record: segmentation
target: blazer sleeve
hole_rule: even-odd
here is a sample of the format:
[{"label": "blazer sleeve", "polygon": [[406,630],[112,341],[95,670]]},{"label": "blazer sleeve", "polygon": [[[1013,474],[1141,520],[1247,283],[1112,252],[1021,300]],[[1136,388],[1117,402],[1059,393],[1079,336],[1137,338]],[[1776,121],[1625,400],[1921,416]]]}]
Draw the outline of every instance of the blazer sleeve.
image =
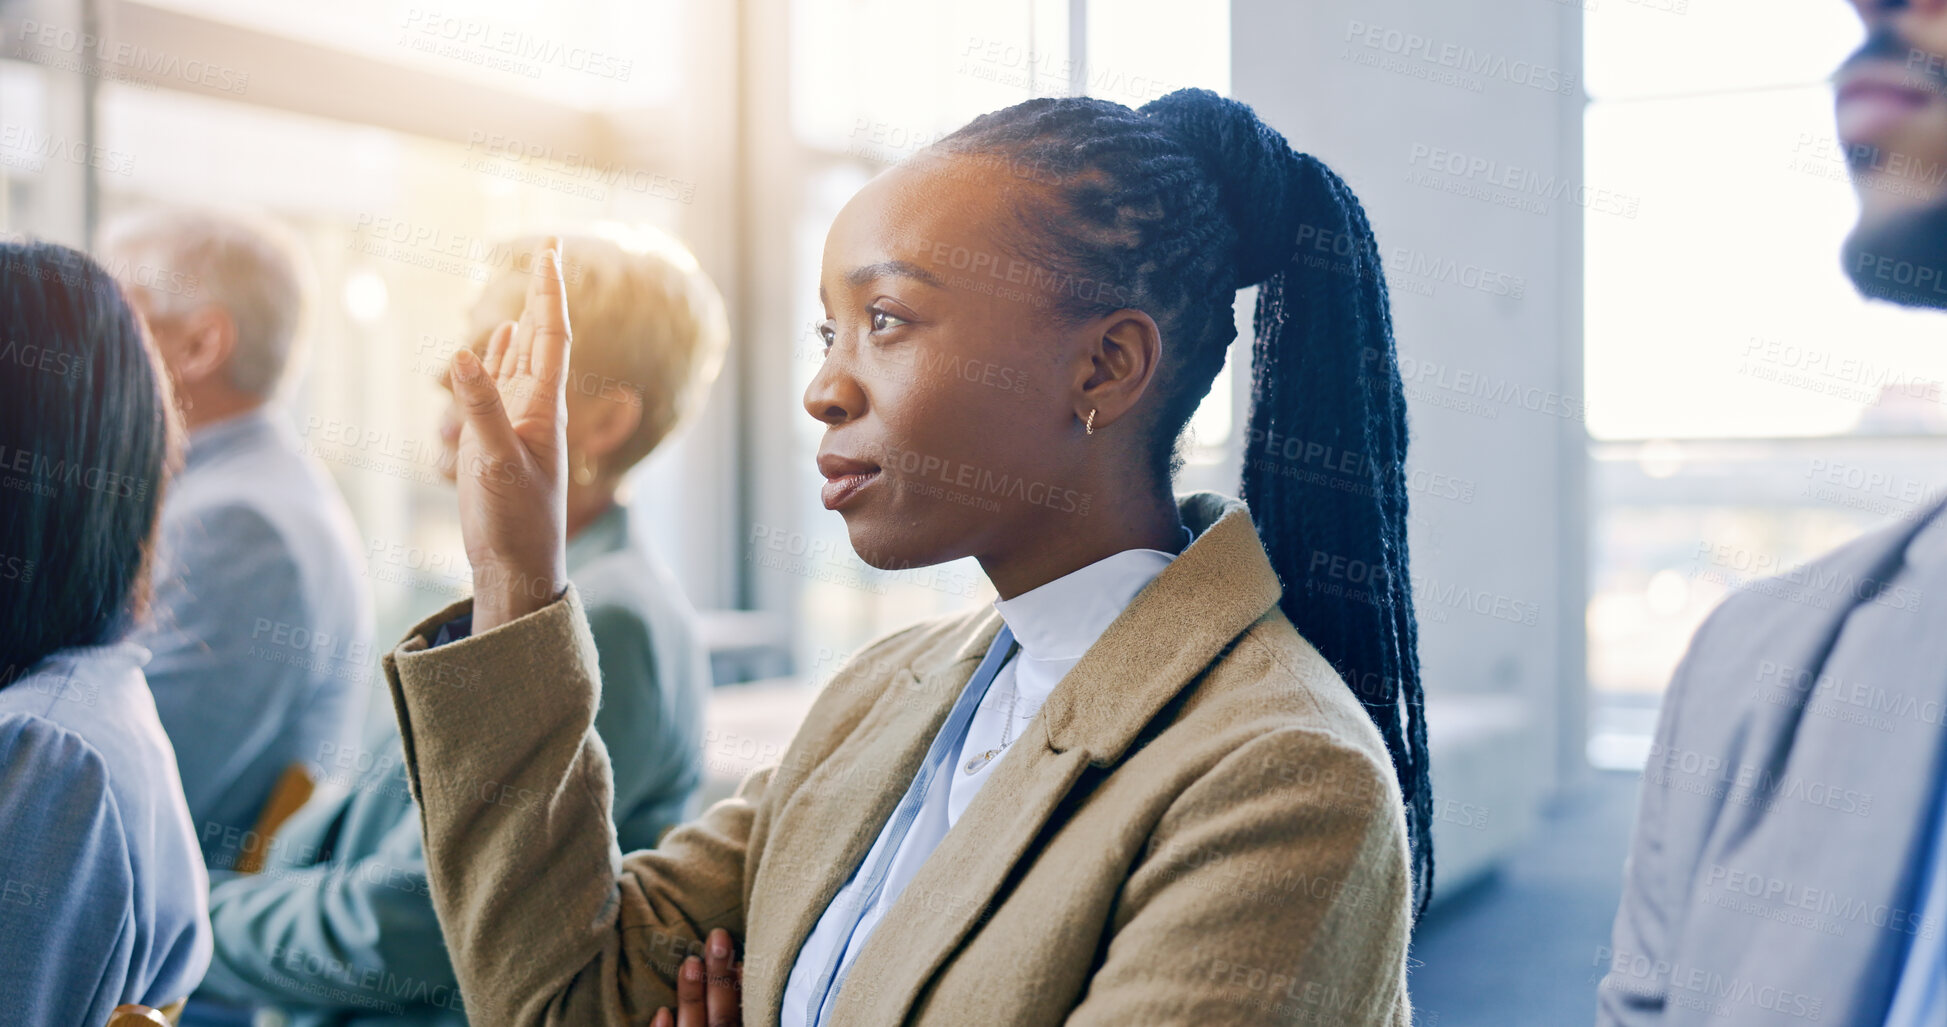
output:
[{"label": "blazer sleeve", "polygon": [[140,979],[133,862],[104,759],[76,734],[35,716],[0,717],[0,990],[8,1022],[88,1027],[105,1022],[115,1005],[144,997],[149,983]]},{"label": "blazer sleeve", "polygon": [[1132,869],[1083,999],[1065,1021],[1072,1027],[1281,1023],[1307,1022],[1406,1027],[1411,1021],[1404,976],[1412,902],[1403,810],[1390,769],[1342,739],[1310,729],[1283,729],[1261,735],[1231,752],[1181,794],[1156,827],[1145,857]]},{"label": "blazer sleeve", "polygon": [[[1657,969],[1670,959],[1672,921],[1683,899],[1674,888],[1673,874],[1687,879],[1692,868],[1686,855],[1671,852],[1668,840],[1668,788],[1652,782],[1647,774],[1641,785],[1638,810],[1623,870],[1623,889],[1598,990],[1598,1027],[1649,1027],[1663,1022],[1669,982],[1666,973]],[[1673,752],[1686,698],[1707,632],[1718,617],[1715,613],[1699,628],[1666,691],[1654,737],[1653,752]]]},{"label": "blazer sleeve", "polygon": [[755,771],[734,795],[666,835],[659,848],[621,855],[611,821],[608,755],[592,726],[599,701],[598,664],[579,598],[571,585],[555,603],[500,627],[428,650],[426,639],[468,607],[460,603],[423,624],[384,661],[403,740],[408,780],[420,807],[430,889],[471,1021],[481,1024],[616,1025],[645,1022],[659,1005],[674,1005],[675,972],[714,927],[723,927],[742,943],[748,839],[772,768]]},{"label": "blazer sleeve", "polygon": [[215,955],[201,989],[234,1002],[400,1014],[413,1007],[463,1008],[427,886],[417,817],[403,817],[387,832],[375,850],[351,860],[300,867],[271,867],[258,874],[235,877],[211,889],[210,916],[216,938]]}]

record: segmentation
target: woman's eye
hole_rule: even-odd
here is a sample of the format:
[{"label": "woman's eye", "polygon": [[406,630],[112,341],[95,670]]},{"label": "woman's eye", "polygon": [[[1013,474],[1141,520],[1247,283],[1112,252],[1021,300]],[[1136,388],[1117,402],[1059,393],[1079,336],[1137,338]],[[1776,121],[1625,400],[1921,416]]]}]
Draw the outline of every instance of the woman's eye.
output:
[{"label": "woman's eye", "polygon": [[910,323],[882,309],[873,308],[870,310],[872,329],[876,331],[884,331],[897,326]]},{"label": "woman's eye", "polygon": [[823,341],[825,347],[829,349],[835,342],[835,321],[828,319],[817,324],[816,329],[818,335]]}]

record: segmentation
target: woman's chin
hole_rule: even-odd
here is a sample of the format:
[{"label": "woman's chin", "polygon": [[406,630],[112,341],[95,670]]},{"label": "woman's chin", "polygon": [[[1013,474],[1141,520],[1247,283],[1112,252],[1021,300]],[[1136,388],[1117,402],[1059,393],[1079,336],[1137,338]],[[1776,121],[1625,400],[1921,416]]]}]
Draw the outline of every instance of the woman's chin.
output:
[{"label": "woman's chin", "polygon": [[896,526],[884,526],[863,515],[846,517],[849,540],[855,553],[862,562],[878,570],[895,571],[928,566],[949,561],[953,557],[940,555],[937,547],[915,544],[917,540],[911,535],[896,530]]}]

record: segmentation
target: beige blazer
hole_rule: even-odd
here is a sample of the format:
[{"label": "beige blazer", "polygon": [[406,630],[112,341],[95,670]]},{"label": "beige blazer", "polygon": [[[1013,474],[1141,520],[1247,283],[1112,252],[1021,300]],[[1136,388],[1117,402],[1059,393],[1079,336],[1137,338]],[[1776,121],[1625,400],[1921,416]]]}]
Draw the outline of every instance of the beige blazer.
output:
[{"label": "beige blazer", "polygon": [[[868,940],[834,1007],[839,1025],[1410,1024],[1404,973],[1410,921],[1409,868],[1401,799],[1382,740],[1347,687],[1277,608],[1280,587],[1244,505],[1208,492],[1178,497],[1196,540],[1138,595],[1058,687]],[[959,693],[1002,624],[993,608],[923,622],[874,642],[827,684],[780,763],[751,773],[735,795],[667,834],[657,850],[620,854],[609,818],[608,758],[591,726],[600,695],[594,650],[573,589],[550,607],[481,635],[429,649],[440,625],[467,611],[463,603],[426,620],[385,660],[413,789],[421,804],[431,888],[469,1014],[474,1024],[641,1024],[672,998],[675,971],[713,927],[727,928],[744,954],[744,1022],[776,1025],[787,975],[800,946],[894,808]]]}]

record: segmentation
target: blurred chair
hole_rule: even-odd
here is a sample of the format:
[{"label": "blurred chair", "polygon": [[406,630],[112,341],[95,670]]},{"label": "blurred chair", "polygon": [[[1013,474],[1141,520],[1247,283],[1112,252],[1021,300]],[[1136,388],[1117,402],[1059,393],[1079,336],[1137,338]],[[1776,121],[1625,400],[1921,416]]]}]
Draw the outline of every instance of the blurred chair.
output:
[{"label": "blurred chair", "polygon": [[160,1010],[137,1004],[125,1004],[115,1007],[106,1027],[173,1027],[179,1017],[184,1004],[182,999]]},{"label": "blurred chair", "polygon": [[270,796],[263,807],[253,830],[256,838],[256,844],[243,850],[237,858],[234,869],[240,873],[253,874],[262,869],[275,833],[288,818],[304,805],[315,789],[315,782],[307,764],[300,762],[289,765],[275,784]]}]

